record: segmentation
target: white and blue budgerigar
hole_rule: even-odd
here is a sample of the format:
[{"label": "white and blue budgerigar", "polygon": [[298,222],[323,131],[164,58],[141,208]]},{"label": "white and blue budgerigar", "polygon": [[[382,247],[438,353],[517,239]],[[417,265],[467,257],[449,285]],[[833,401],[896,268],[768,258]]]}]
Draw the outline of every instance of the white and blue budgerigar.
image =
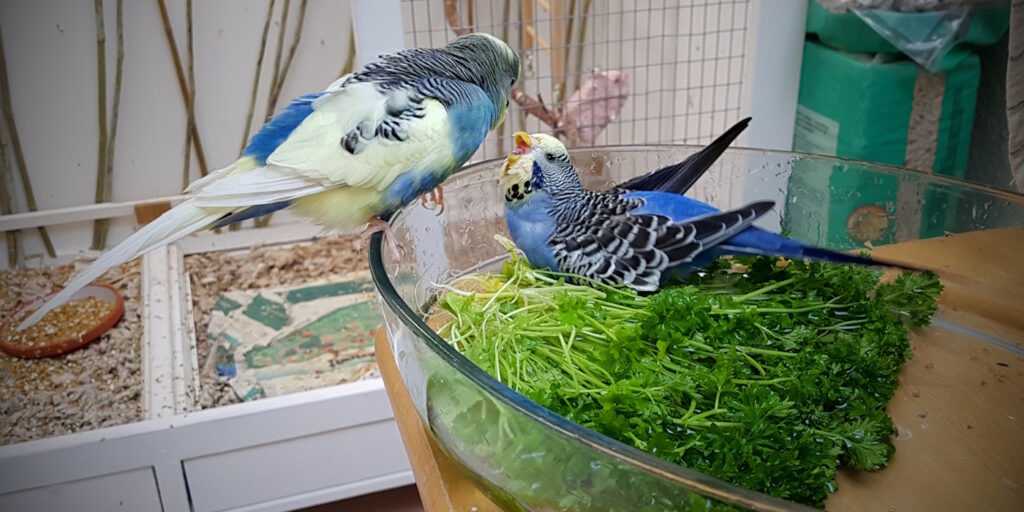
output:
[{"label": "white and blue budgerigar", "polygon": [[903,265],[854,256],[811,246],[753,226],[753,222],[773,208],[774,201],[758,201],[724,212],[682,194],[714,161],[746,125],[746,119],[703,150],[684,162],[637,178],[604,192],[583,188],[565,145],[550,135],[518,132],[514,135],[516,148],[502,166],[500,184],[504,197],[506,220],[512,239],[533,266],[585,277],[613,286],[624,286],[640,292],[654,292],[674,276],[681,276],[723,254],[752,254],[825,260],[842,263]]},{"label": "white and blue budgerigar", "polygon": [[511,92],[520,74],[520,60],[516,52],[500,39],[486,34],[476,33],[459,37],[443,47],[410,49],[386,55],[333,83],[324,91],[299,97],[272,118],[250,140],[242,155],[232,164],[191,183],[185,192],[191,196],[105,253],[69,281],[60,292],[20,323],[19,330],[30,326],[104,272],[143,253],[201,230],[219,227],[287,208],[339,233],[371,232],[388,229],[384,218],[413,199],[436,188],[475,153],[488,133],[504,120]]}]

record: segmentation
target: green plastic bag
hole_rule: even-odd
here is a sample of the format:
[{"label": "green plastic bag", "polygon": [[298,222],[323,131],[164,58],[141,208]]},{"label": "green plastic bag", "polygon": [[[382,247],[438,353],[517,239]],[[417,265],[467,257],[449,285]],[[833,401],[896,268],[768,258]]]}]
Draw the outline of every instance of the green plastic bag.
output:
[{"label": "green plastic bag", "polygon": [[806,31],[817,36],[821,42],[832,48],[854,53],[904,53],[932,72],[948,71],[955,68],[972,53],[974,48],[991,45],[1000,39],[1007,30],[1009,23],[1009,4],[945,11],[915,12],[899,12],[874,9],[854,12],[834,13],[824,8],[815,0],[809,0]]}]

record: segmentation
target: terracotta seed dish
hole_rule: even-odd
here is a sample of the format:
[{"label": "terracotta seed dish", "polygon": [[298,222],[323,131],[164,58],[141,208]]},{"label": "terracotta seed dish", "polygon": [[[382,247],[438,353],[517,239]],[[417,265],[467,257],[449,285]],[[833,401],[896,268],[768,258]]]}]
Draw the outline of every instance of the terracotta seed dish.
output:
[{"label": "terracotta seed dish", "polygon": [[0,326],[0,349],[13,356],[25,358],[49,357],[64,354],[81,348],[96,340],[119,321],[124,311],[124,298],[117,289],[105,284],[91,284],[74,294],[71,300],[49,312],[37,323],[23,331],[17,331],[17,324],[33,311],[41,307],[53,294],[35,301],[20,309]]}]

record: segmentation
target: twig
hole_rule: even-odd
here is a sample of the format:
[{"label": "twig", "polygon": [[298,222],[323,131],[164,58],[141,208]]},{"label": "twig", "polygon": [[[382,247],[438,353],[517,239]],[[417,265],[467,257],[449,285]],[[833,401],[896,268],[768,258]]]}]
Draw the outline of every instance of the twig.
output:
[{"label": "twig", "polygon": [[450,29],[454,32],[456,36],[460,36],[468,34],[473,30],[463,27],[458,14],[458,4],[457,0],[445,0],[444,6],[446,19]]},{"label": "twig", "polygon": [[187,188],[189,183],[191,159],[192,135],[191,127],[195,125],[195,119],[194,108],[196,92],[194,68],[193,29],[193,4],[192,0],[186,0],[186,47],[188,90],[188,96],[186,100],[186,109],[187,117],[183,169],[183,180],[182,189]]},{"label": "twig", "polygon": [[[10,165],[2,139],[0,139],[0,212],[5,215],[12,214],[14,209],[13,202],[13,197],[11,193],[13,189],[13,180]],[[8,266],[12,269],[18,265],[20,250],[20,232],[15,230],[5,232],[9,262]]]},{"label": "twig", "polygon": [[270,119],[276,106],[277,98],[274,89],[278,81],[281,67],[281,60],[287,23],[291,0],[284,0],[278,37],[276,48],[273,72],[271,80],[271,85],[266,111],[264,119]]},{"label": "twig", "polygon": [[[290,0],[285,0],[280,36],[278,41],[277,56],[275,63],[275,72],[270,93],[270,100],[268,104],[267,119],[271,116],[277,103],[296,51],[301,39],[307,5],[307,0],[302,0],[299,9],[299,18],[293,33],[293,37],[288,56],[283,67],[278,70],[277,65],[283,46],[283,37],[285,30],[287,17]],[[272,217],[271,213],[255,220],[253,224],[257,227],[267,227]]]},{"label": "twig", "polygon": [[[95,189],[95,203],[103,203],[106,199],[106,160],[108,140],[107,127],[106,84],[105,36],[103,0],[94,0],[96,30],[97,52],[98,106],[98,125],[99,129],[97,159],[97,173]],[[98,220],[94,222],[92,245],[92,249],[101,251],[104,247],[100,245],[100,233],[103,229],[101,224]]]},{"label": "twig", "polygon": [[[7,73],[5,53],[2,41],[2,33],[0,33],[0,94],[2,102],[3,115],[8,127],[9,134],[22,185],[25,193],[27,206],[30,211],[37,211],[37,205],[21,147],[12,107],[10,88]],[[45,227],[41,226],[37,228],[49,256],[54,259],[56,255],[51,239]]]},{"label": "twig", "polygon": [[346,59],[340,72],[338,78],[352,72],[354,66],[356,54],[356,49],[354,31],[350,20],[350,33],[348,49],[348,53]]},{"label": "twig", "polygon": [[[187,106],[189,94],[184,72],[172,29],[170,23],[165,0],[157,0],[165,34],[172,56],[181,95],[183,100]],[[205,153],[202,146],[196,124],[194,122],[187,126],[191,134],[193,147],[196,153],[196,158],[198,163],[201,176],[207,175],[208,169],[205,157]]]},{"label": "twig", "polygon": [[544,104],[539,94],[536,99],[525,93],[520,87],[517,86],[512,89],[511,95],[511,99],[521,106],[525,112],[536,117],[544,123],[553,128],[560,129],[560,120],[558,116]]},{"label": "twig", "polygon": [[549,51],[554,104],[556,110],[560,106],[563,98],[563,92],[567,84],[567,63],[565,59],[567,55],[568,39],[566,38],[565,23],[566,17],[564,0],[551,0],[548,10],[550,17],[550,38]]},{"label": "twig", "polygon": [[[249,141],[255,108],[263,62],[265,55],[269,30],[273,16],[274,8],[276,4],[276,0],[270,0],[267,11],[262,32],[258,54],[251,90],[249,107],[246,115],[243,134],[239,151],[240,155],[244,150]],[[228,231],[238,231],[241,227],[241,223],[234,223],[228,226]],[[221,230],[218,228],[213,231],[218,234]]]},{"label": "twig", "polygon": [[246,120],[241,144],[239,151],[240,154],[247,145],[251,129],[260,77],[269,29],[273,15],[273,10],[277,0],[270,0],[262,32],[255,72],[252,84],[249,107],[245,120]]},{"label": "twig", "polygon": [[[541,100],[528,96],[518,84],[511,91],[510,99],[520,105],[527,114],[537,117],[540,121],[557,130],[561,130],[561,123],[558,115],[546,107]],[[470,29],[463,27],[457,11],[457,0],[445,0],[445,10],[446,20],[449,27],[458,37],[472,32]]]},{"label": "twig", "polygon": [[581,84],[582,75],[583,55],[584,43],[585,43],[588,18],[591,5],[591,0],[584,0],[583,9],[580,25],[580,29],[578,39],[578,44],[576,48],[576,62],[575,77],[573,91],[578,90]]},{"label": "twig", "polygon": [[298,47],[301,40],[303,26],[306,13],[307,5],[308,0],[302,0],[299,10],[299,17],[286,60],[273,90],[277,94],[273,101],[276,103],[282,89]]},{"label": "twig", "polygon": [[[113,102],[112,109],[108,142],[106,147],[104,201],[110,201],[112,196],[114,158],[119,114],[119,108],[123,77],[124,48],[123,27],[123,0],[117,0],[116,32],[117,36],[117,53]],[[99,250],[105,249],[109,228],[109,219],[98,219],[94,227],[94,233],[93,248]]]},{"label": "twig", "polygon": [[[503,3],[501,36],[503,41],[508,41],[511,0],[504,0]],[[510,116],[506,115],[506,121],[497,127],[497,138],[496,142],[498,147],[497,152],[498,154],[502,154],[502,149],[504,141],[506,125],[511,122]]]},{"label": "twig", "polygon": [[[577,8],[577,0],[570,0],[567,26],[564,39],[565,45],[563,53],[563,58],[567,68],[570,63],[570,52],[574,25]],[[566,90],[569,84],[567,75],[566,77],[559,77],[561,80],[561,87],[558,92],[557,104],[562,104],[566,97]]]}]

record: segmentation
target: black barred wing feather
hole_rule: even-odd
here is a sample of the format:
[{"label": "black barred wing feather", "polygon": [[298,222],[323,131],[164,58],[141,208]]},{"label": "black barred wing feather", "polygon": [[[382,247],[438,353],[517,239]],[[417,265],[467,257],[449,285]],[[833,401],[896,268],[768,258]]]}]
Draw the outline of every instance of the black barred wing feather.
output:
[{"label": "black barred wing feather", "polygon": [[366,101],[376,101],[382,108],[375,110],[345,134],[341,141],[342,148],[354,155],[359,154],[373,139],[378,137],[393,142],[404,142],[408,140],[413,123],[424,118],[428,112],[423,102],[428,99],[438,100],[447,110],[458,104],[468,105],[478,102],[482,105],[488,104],[486,94],[478,86],[465,82],[439,77],[425,77],[410,83],[395,82],[372,84],[381,98],[371,98]]},{"label": "black barred wing feather", "polygon": [[760,201],[726,212],[711,214],[677,223],[665,216],[648,214],[596,217],[584,222],[566,226],[555,233],[550,242],[556,262],[562,271],[596,280],[614,286],[626,286],[642,293],[658,290],[662,274],[666,269],[690,262],[701,252],[725,241],[749,226],[774,206],[773,201]]},{"label": "black barred wing feather", "polygon": [[737,123],[707,146],[701,150],[682,161],[634,178],[617,186],[618,189],[627,190],[663,191],[679,194],[685,194],[696,181],[711,167],[730,145],[749,125],[751,118],[747,117]]}]

